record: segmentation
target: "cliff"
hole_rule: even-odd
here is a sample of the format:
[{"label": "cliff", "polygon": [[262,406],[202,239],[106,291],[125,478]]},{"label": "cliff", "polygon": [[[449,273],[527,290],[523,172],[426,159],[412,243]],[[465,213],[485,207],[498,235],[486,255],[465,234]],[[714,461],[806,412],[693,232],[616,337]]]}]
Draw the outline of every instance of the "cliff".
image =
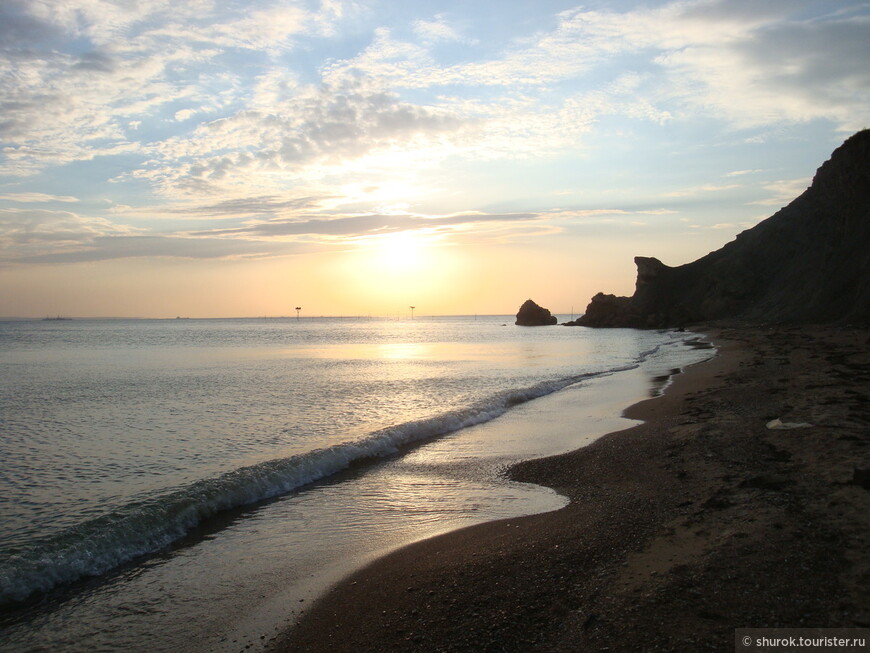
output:
[{"label": "cliff", "polygon": [[671,268],[654,258],[635,257],[638,271],[635,293],[630,298],[601,294],[594,296],[583,317],[571,324],[601,327],[661,328],[726,318],[758,322],[791,323],[870,323],[870,130],[864,130],[847,139],[818,170],[810,187],[790,204],[756,226],[738,235],[734,241],[694,262]]}]

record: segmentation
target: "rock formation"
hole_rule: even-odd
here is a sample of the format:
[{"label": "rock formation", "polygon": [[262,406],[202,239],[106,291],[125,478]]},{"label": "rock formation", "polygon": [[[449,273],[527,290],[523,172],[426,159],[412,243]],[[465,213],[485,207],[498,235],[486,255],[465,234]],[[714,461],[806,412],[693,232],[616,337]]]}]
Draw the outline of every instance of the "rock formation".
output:
[{"label": "rock formation", "polygon": [[516,325],[525,326],[536,326],[553,325],[557,324],[557,318],[551,314],[549,310],[540,306],[530,299],[528,299],[521,306],[516,316]]},{"label": "rock formation", "polygon": [[656,328],[729,318],[755,322],[790,323],[870,323],[870,130],[864,130],[847,139],[818,170],[810,187],[790,204],[756,226],[738,235],[734,241],[694,262],[672,268],[653,258],[635,257],[638,273],[635,292],[631,298],[597,293],[581,318],[570,324],[586,326]]},{"label": "rock formation", "polygon": [[573,321],[564,323],[568,326],[620,327],[636,324],[635,316],[632,310],[632,303],[631,298],[598,292],[592,299],[586,309],[585,314]]}]

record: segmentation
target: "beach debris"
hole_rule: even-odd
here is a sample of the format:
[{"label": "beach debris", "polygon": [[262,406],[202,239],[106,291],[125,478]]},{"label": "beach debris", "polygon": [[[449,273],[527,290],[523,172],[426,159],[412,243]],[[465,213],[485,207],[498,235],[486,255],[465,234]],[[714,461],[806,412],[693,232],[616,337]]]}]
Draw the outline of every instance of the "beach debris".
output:
[{"label": "beach debris", "polygon": [[766,424],[766,428],[770,430],[787,430],[805,428],[809,428],[813,426],[812,424],[804,422],[783,422],[781,419],[777,418],[770,421]]}]

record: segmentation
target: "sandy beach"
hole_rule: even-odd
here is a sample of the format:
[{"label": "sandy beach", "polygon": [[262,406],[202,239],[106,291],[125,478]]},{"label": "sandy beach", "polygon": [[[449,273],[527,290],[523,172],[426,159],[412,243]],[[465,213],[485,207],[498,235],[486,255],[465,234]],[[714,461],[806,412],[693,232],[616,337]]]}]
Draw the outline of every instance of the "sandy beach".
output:
[{"label": "sandy beach", "polygon": [[405,547],[352,574],[309,609],[293,629],[272,642],[274,651],[663,651],[732,650],[735,627],[870,627],[870,350],[869,330],[831,327],[722,327],[708,330],[719,351],[717,357],[678,374],[663,396],[631,406],[625,416],[645,421],[638,426],[605,436],[587,447],[565,455],[520,463],[509,471],[513,479],[550,486],[571,499],[568,506],[555,512],[474,526]]}]

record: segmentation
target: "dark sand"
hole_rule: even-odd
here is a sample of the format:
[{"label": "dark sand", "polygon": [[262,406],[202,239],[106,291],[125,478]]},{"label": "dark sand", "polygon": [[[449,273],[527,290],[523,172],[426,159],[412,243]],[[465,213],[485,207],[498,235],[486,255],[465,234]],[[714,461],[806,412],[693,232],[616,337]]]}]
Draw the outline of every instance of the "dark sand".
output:
[{"label": "dark sand", "polygon": [[[732,651],[736,627],[869,627],[870,619],[870,331],[832,328],[754,328],[710,331],[721,353],[714,359],[679,374],[664,396],[632,406],[626,416],[646,420],[642,425],[607,436],[574,453],[519,464],[510,473],[516,479],[552,486],[572,499],[568,507],[555,512],[471,527],[405,547],[347,578],[308,611],[294,629],[274,642],[272,649],[298,652],[497,651]],[[774,419],[813,424],[808,429],[770,430],[765,424]]]}]

